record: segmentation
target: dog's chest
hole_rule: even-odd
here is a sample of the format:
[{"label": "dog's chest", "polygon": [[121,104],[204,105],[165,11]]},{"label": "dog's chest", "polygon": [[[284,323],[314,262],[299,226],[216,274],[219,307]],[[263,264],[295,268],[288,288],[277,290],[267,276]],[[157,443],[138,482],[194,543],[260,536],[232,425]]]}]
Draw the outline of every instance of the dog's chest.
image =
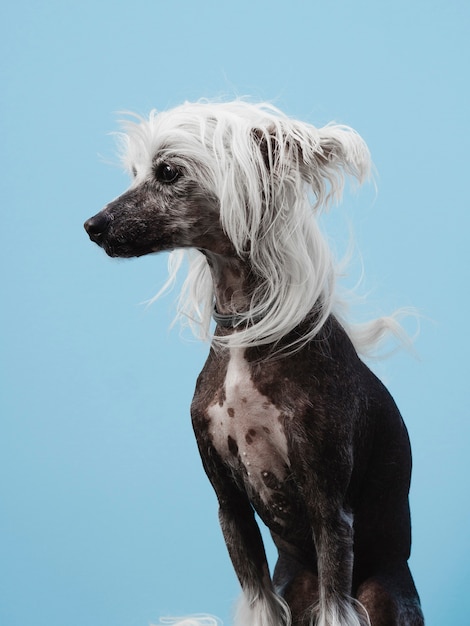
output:
[{"label": "dog's chest", "polygon": [[216,393],[207,411],[209,422],[209,433],[213,444],[223,461],[230,466],[239,479],[243,480],[248,491],[272,511],[276,510],[281,518],[287,511],[287,503],[282,495],[283,485],[289,468],[287,443],[284,427],[284,417],[277,407],[257,389],[251,378],[250,370],[242,349],[232,349],[223,388]]}]

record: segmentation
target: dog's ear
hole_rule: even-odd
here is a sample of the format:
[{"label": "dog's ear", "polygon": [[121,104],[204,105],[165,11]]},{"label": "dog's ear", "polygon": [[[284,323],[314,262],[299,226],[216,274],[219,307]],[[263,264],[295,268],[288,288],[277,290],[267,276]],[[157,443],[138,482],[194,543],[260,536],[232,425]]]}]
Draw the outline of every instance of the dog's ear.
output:
[{"label": "dog's ear", "polygon": [[354,177],[360,185],[370,176],[371,163],[369,151],[364,141],[357,132],[347,126],[331,124],[319,129],[307,124],[290,120],[266,129],[253,129],[253,137],[260,151],[265,166],[277,179],[282,181],[285,175],[297,170],[303,180],[310,185],[316,197],[316,206],[327,205],[332,201],[340,201],[346,177]]},{"label": "dog's ear", "polygon": [[319,129],[320,150],[317,153],[317,162],[320,167],[330,167],[342,169],[346,174],[355,178],[361,184],[370,174],[371,163],[370,154],[367,145],[357,132],[348,126],[331,124]]},{"label": "dog's ear", "polygon": [[370,176],[371,166],[370,154],[367,145],[357,132],[347,126],[334,124],[330,124],[322,128],[318,129],[311,127],[309,138],[302,137],[299,144],[300,165],[302,176],[311,186],[317,198],[316,206],[327,205],[334,201],[340,201],[346,178],[354,178],[360,185]]}]

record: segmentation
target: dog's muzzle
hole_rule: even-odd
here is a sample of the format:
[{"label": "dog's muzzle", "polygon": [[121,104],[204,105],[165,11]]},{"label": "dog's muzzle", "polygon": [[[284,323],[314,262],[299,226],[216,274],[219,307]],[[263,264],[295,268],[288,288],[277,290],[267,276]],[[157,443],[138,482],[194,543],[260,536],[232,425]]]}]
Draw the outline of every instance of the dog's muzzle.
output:
[{"label": "dog's muzzle", "polygon": [[101,246],[105,235],[111,221],[111,217],[108,213],[101,212],[96,215],[90,218],[84,223],[84,227],[88,234],[91,240]]}]

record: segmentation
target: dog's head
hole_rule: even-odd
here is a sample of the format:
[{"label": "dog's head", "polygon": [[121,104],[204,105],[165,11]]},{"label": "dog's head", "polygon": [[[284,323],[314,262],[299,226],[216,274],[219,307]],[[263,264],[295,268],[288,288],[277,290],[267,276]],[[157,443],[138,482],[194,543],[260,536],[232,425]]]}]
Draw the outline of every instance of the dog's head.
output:
[{"label": "dog's head", "polygon": [[351,175],[362,182],[369,170],[369,156],[365,144],[355,132],[345,126],[329,125],[320,129],[288,118],[272,107],[238,101],[231,103],[189,103],[164,113],[151,112],[149,119],[125,124],[125,133],[120,134],[123,146],[123,160],[133,179],[129,189],[84,224],[90,238],[112,256],[131,257],[166,250],[191,247],[214,252],[243,254],[254,249],[278,219],[281,224],[299,223],[295,204],[304,203],[309,188],[314,192],[314,206],[319,207],[341,196],[345,175]]}]

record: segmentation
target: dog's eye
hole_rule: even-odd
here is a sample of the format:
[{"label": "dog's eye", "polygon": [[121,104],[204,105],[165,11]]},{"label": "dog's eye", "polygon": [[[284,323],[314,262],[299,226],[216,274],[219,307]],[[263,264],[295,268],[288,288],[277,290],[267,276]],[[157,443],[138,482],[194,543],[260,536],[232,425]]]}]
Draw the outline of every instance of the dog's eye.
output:
[{"label": "dog's eye", "polygon": [[180,173],[178,169],[172,165],[167,163],[160,163],[155,169],[155,176],[158,181],[164,183],[171,183],[175,182],[180,175]]}]

